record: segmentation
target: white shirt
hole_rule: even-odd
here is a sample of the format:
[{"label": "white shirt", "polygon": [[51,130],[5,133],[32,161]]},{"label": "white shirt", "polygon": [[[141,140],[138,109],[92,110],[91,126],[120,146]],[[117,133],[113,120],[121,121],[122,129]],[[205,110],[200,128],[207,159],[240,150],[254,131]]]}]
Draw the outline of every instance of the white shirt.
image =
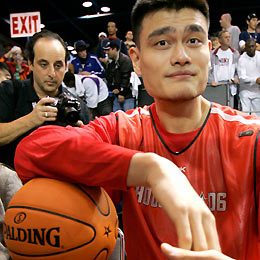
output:
[{"label": "white shirt", "polygon": [[257,78],[260,77],[260,52],[256,51],[254,57],[249,57],[245,51],[240,57],[238,64],[238,73],[240,85],[240,89],[242,90],[246,90],[256,94],[259,95],[259,89],[260,85],[256,83]]},{"label": "white shirt", "polygon": [[95,75],[82,75],[74,74],[75,78],[75,87],[67,87],[62,81],[62,85],[64,86],[73,94],[80,97],[84,97],[89,108],[96,108],[100,102],[104,101],[108,96],[108,88],[105,82],[99,77]]},{"label": "white shirt", "polygon": [[224,51],[221,49],[219,49],[217,54],[219,61],[218,67],[216,71],[216,74],[217,82],[224,81],[228,81],[230,80],[229,69],[231,63],[232,65],[233,59],[233,54],[231,50],[229,49],[228,49]]}]

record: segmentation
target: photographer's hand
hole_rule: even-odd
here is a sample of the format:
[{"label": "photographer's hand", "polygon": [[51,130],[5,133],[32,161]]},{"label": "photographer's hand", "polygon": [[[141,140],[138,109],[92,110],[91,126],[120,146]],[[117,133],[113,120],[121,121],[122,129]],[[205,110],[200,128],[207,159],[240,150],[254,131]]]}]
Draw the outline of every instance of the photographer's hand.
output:
[{"label": "photographer's hand", "polygon": [[57,114],[58,110],[57,108],[52,106],[48,106],[48,104],[52,103],[56,100],[54,98],[48,97],[44,97],[37,103],[32,112],[28,115],[30,119],[31,124],[35,126],[38,126],[42,124],[46,121],[56,121]]},{"label": "photographer's hand", "polygon": [[54,98],[46,97],[44,98],[43,98],[37,103],[32,112],[11,122],[7,123],[0,123],[0,146],[5,145],[11,142],[17,138],[18,137],[30,130],[42,124],[46,121],[54,121],[56,120],[57,112],[57,107],[47,106],[46,105],[54,102],[55,100]]},{"label": "photographer's hand", "polygon": [[84,125],[84,123],[80,120],[78,120],[76,124],[77,127],[80,127]]}]

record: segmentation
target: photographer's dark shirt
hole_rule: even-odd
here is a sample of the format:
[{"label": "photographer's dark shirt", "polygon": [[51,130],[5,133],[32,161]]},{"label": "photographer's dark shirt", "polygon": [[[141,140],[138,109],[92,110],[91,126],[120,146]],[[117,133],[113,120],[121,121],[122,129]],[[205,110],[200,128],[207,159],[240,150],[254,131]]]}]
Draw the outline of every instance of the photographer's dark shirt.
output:
[{"label": "photographer's dark shirt", "polygon": [[[3,81],[0,85],[0,123],[6,123],[11,122],[30,113],[39,100],[39,98],[36,93],[33,86],[33,80],[31,79],[21,81],[13,80],[9,80]],[[16,148],[21,139],[29,134],[37,128],[34,128],[19,137],[8,145],[0,146],[0,162],[4,163],[12,167],[14,167],[13,161]],[[78,98],[81,105],[80,120],[82,120],[84,124],[88,124],[90,120],[90,114],[88,109],[86,105],[82,100]],[[60,86],[60,93],[65,92],[71,94],[68,90]],[[51,122],[51,124],[55,124],[55,122]],[[50,122],[47,123],[50,124]]]}]

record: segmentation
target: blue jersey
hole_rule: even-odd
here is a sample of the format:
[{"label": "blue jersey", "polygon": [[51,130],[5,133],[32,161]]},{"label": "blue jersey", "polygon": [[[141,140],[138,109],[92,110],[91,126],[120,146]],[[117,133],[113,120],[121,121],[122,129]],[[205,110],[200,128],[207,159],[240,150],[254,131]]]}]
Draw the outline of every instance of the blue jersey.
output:
[{"label": "blue jersey", "polygon": [[78,73],[83,71],[87,71],[100,77],[101,78],[105,78],[105,71],[101,63],[96,55],[90,54],[88,53],[86,60],[84,64],[82,64],[78,56],[74,58],[71,62],[73,65],[75,70],[75,74],[79,74]]}]

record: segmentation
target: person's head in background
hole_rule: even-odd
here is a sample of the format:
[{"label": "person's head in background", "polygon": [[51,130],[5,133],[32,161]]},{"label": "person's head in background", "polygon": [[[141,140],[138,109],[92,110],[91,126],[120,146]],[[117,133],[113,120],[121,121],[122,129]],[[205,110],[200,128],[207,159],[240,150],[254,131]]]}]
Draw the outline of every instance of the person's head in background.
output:
[{"label": "person's head in background", "polygon": [[245,46],[245,50],[247,54],[249,57],[253,57],[255,56],[256,48],[256,41],[254,39],[250,38],[251,39],[248,39]]},{"label": "person's head in background", "polygon": [[125,37],[127,41],[133,41],[133,32],[131,31],[127,31],[127,32]]},{"label": "person's head in background", "polygon": [[79,40],[75,42],[74,47],[77,52],[77,55],[80,57],[78,58],[86,59],[87,57],[87,55],[89,44],[88,44],[83,40]]},{"label": "person's head in background", "polygon": [[220,26],[224,29],[226,29],[230,27],[231,25],[232,18],[230,14],[228,13],[226,13],[222,15],[219,22],[220,22]]},{"label": "person's head in background", "polygon": [[118,44],[115,40],[111,40],[113,41],[108,41],[106,45],[103,48],[105,53],[107,53],[108,57],[112,60],[116,61],[117,57],[118,57],[118,53],[120,48]]},{"label": "person's head in background", "polygon": [[12,78],[12,74],[10,70],[8,65],[6,63],[2,62],[0,62],[0,83],[5,80],[13,79]]},{"label": "person's head in background", "polygon": [[33,86],[37,94],[41,98],[47,96],[56,96],[59,92],[59,87],[63,80],[67,67],[67,61],[69,57],[69,53],[66,45],[62,38],[57,34],[53,32],[46,30],[41,31],[41,32],[34,34],[26,44],[25,53],[29,63],[30,68],[33,73]]},{"label": "person's head in background", "polygon": [[107,38],[107,34],[105,32],[101,32],[98,34],[98,38],[100,42],[101,41]]},{"label": "person's head in background", "polygon": [[258,23],[258,16],[254,13],[252,13],[248,15],[246,21],[246,22],[248,26],[248,31],[251,32],[255,31]]},{"label": "person's head in background", "polygon": [[117,37],[116,34],[118,30],[115,22],[111,21],[109,23],[108,21],[107,27],[108,37]]},{"label": "person's head in background", "polygon": [[221,44],[221,48],[222,50],[226,50],[230,47],[231,41],[231,37],[230,32],[226,30],[223,30],[219,32],[219,37],[218,35],[220,46]]},{"label": "person's head in background", "polygon": [[219,46],[220,48],[220,44],[219,39],[217,36],[211,36],[210,38],[212,45],[212,50],[214,50],[218,48]]}]

